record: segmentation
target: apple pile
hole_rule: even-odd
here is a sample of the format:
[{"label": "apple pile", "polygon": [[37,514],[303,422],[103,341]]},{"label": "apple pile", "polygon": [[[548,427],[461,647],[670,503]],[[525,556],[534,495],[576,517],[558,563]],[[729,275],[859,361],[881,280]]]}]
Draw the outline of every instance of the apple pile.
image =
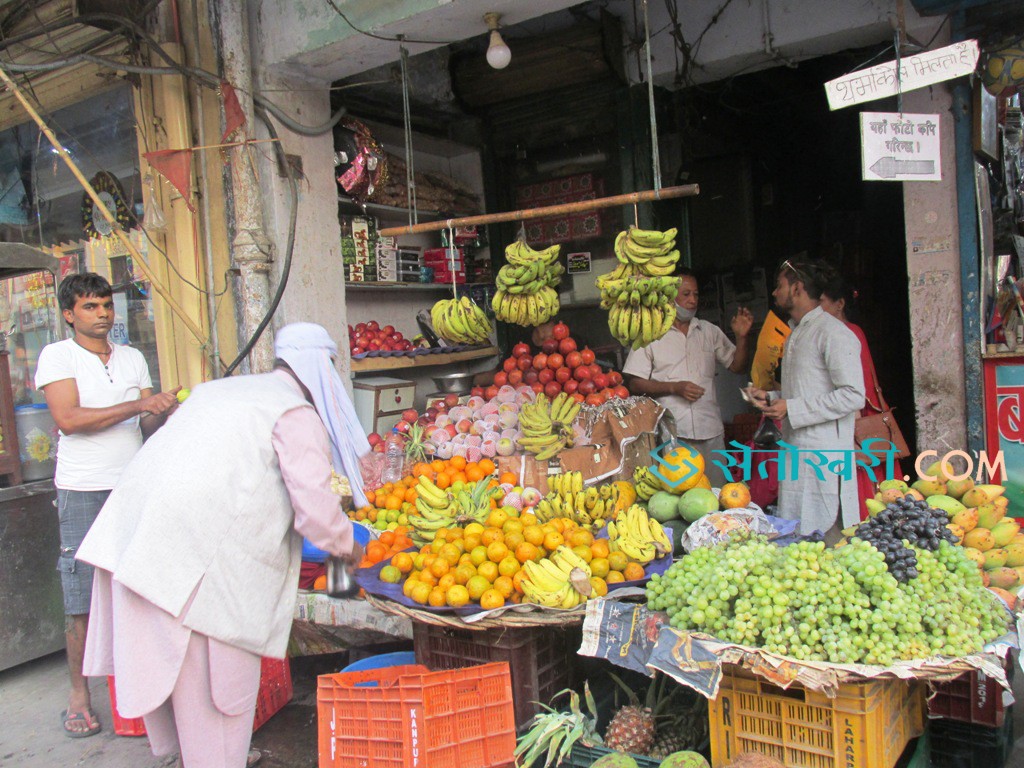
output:
[{"label": "apple pile", "polygon": [[532,355],[530,346],[525,343],[515,344],[510,357],[503,362],[501,371],[496,372],[491,387],[473,389],[471,394],[491,400],[502,386],[509,385],[513,387],[528,386],[535,393],[544,393],[551,399],[564,392],[589,405],[601,405],[612,397],[627,398],[630,394],[624,386],[621,374],[614,371],[604,371],[595,362],[595,353],[588,348],[578,349],[567,325],[560,322],[554,326],[551,339],[545,341],[538,353]]},{"label": "apple pile", "polygon": [[407,339],[391,325],[386,325],[382,328],[376,320],[365,323],[359,323],[354,326],[348,325],[350,354],[356,355],[375,350],[388,351],[411,351],[414,347],[413,343]]}]

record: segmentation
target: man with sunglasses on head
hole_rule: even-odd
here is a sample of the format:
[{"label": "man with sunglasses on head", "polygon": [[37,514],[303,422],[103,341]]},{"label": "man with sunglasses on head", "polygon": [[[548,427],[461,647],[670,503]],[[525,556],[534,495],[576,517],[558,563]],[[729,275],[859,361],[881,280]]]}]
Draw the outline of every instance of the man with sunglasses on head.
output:
[{"label": "man with sunglasses on head", "polygon": [[[865,402],[864,380],[860,359],[860,341],[846,325],[820,308],[820,299],[825,280],[825,271],[812,264],[785,260],[778,270],[773,297],[779,309],[788,313],[792,330],[786,342],[782,363],[781,391],[769,392],[754,387],[748,393],[765,416],[781,422],[784,441],[803,451],[854,451],[854,422]],[[798,476],[780,482],[779,515],[784,518],[800,520],[800,532],[824,531],[827,544],[839,541],[841,529],[859,521],[857,484],[855,480],[845,481],[838,475],[825,469],[822,481],[807,462],[799,462]],[[825,454],[831,463],[836,454]]]}]

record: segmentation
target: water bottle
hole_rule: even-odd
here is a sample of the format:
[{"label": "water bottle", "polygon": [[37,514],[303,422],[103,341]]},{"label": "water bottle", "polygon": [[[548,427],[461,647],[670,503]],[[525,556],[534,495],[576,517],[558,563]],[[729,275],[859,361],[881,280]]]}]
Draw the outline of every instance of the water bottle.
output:
[{"label": "water bottle", "polygon": [[404,442],[401,434],[397,428],[393,428],[391,433],[386,442],[384,467],[381,480],[383,484],[396,483],[402,479],[405,459],[405,453]]}]

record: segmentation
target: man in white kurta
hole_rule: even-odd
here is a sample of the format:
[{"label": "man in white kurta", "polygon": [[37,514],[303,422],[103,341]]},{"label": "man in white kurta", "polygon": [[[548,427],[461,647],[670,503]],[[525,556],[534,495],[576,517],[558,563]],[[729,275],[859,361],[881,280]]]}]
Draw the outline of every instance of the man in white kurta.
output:
[{"label": "man in white kurta", "polygon": [[[782,364],[781,391],[770,393],[770,405],[763,390],[752,390],[752,395],[767,417],[781,420],[784,441],[802,450],[854,451],[854,422],[865,402],[863,372],[860,359],[860,342],[845,324],[823,311],[819,305],[822,281],[818,267],[786,261],[778,273],[773,297],[780,309],[789,312],[792,331],[786,343]],[[857,484],[855,479],[844,480],[826,467],[821,480],[810,463],[800,461],[797,479],[780,480],[779,517],[800,520],[800,532],[823,531],[829,544],[839,539],[839,530],[859,521]],[[829,453],[828,462],[851,461],[851,456]]]},{"label": "man in white kurta", "polygon": [[713,452],[724,451],[724,426],[714,387],[717,363],[737,373],[745,370],[749,356],[748,338],[753,322],[752,314],[745,308],[740,308],[730,324],[738,342],[734,345],[720,328],[695,317],[699,299],[698,284],[692,272],[683,270],[676,300],[677,319],[666,335],[647,346],[630,352],[623,369],[631,392],[656,398],[671,418],[673,436],[684,440],[704,457],[706,474],[713,485],[720,486],[725,478],[716,461],[722,459]]}]

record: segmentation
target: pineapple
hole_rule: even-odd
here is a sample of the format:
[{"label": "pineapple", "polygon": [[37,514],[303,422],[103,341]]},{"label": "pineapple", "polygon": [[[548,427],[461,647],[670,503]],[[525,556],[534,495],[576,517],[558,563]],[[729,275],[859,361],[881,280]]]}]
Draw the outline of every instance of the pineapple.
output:
[{"label": "pineapple", "polygon": [[638,698],[632,693],[631,704],[622,707],[615,713],[605,733],[605,746],[613,750],[641,755],[647,755],[654,744],[655,738],[655,719],[651,708],[639,706]]},{"label": "pineapple", "polygon": [[650,757],[661,760],[676,752],[693,750],[704,741],[708,733],[708,717],[706,700],[701,697],[696,697],[690,706],[673,706],[670,714],[661,714],[661,708],[656,710],[657,724],[655,742],[649,754]]}]

